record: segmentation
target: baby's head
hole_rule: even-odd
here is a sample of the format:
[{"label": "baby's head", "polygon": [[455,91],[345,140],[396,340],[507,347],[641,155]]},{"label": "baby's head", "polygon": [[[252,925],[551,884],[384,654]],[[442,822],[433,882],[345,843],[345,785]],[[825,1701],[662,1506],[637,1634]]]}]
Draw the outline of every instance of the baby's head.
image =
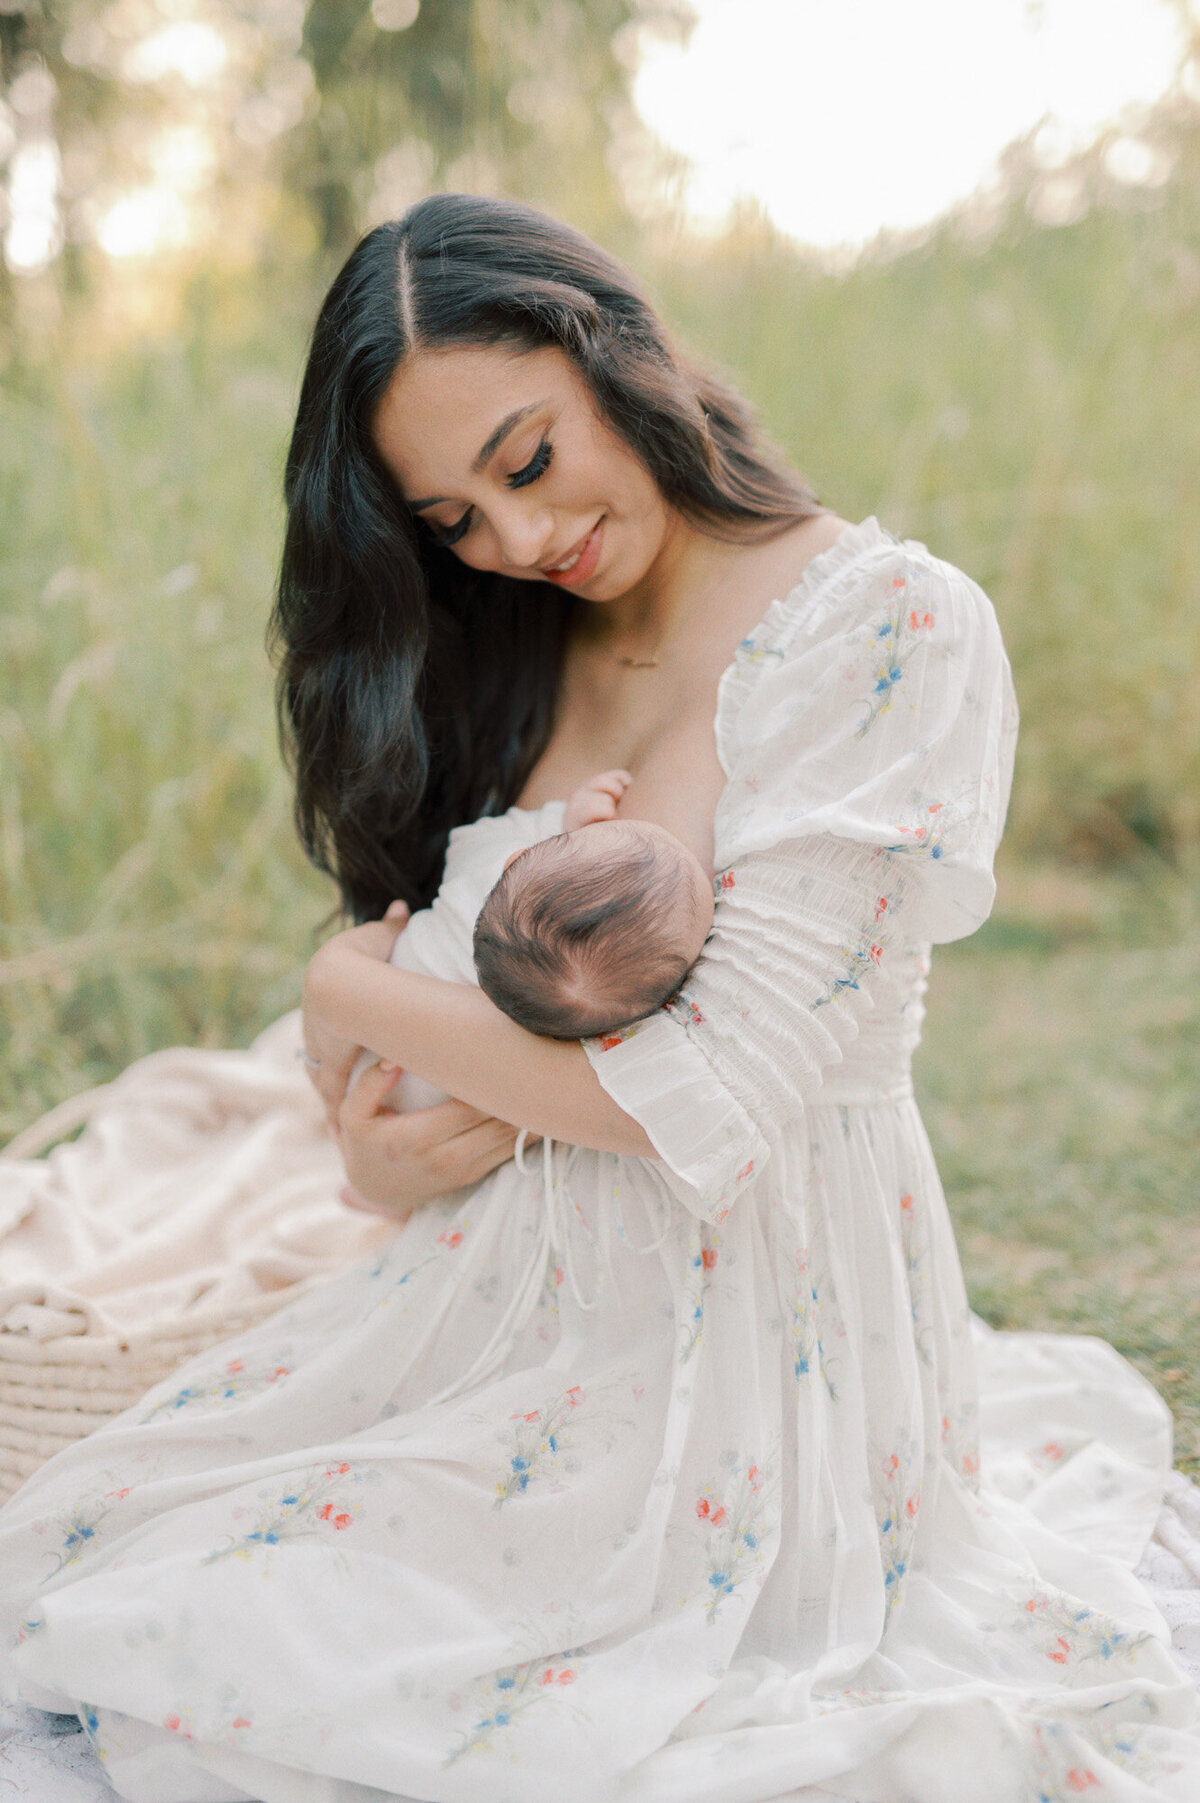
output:
[{"label": "baby's head", "polygon": [[673,994],[700,953],[713,921],[713,883],[693,853],[666,829],[646,822],[613,819],[586,825],[534,845],[511,859],[481,908],[474,932],[474,954],[481,987],[494,1003],[519,1024],[545,1037],[575,1039],[616,1031],[653,1012]]}]

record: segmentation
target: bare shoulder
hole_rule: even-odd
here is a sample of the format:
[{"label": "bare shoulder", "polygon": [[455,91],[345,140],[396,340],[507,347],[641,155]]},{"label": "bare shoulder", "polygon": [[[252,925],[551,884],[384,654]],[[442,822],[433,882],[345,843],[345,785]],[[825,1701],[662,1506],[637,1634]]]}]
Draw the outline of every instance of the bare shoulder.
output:
[{"label": "bare shoulder", "polygon": [[807,564],[815,557],[830,549],[850,526],[850,522],[833,513],[822,513],[800,521],[772,543],[779,553],[779,566],[787,588],[794,587],[800,579]]}]

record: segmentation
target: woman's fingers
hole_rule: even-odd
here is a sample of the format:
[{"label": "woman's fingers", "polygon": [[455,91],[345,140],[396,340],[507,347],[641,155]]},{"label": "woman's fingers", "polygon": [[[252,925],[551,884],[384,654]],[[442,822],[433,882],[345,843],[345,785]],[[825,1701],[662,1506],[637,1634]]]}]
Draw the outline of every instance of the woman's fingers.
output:
[{"label": "woman's fingers", "polygon": [[403,1220],[421,1203],[470,1185],[512,1157],[518,1130],[454,1099],[427,1109],[398,1113],[373,1107],[376,1096],[381,1100],[395,1075],[372,1070],[364,1074],[339,1114],[339,1138],[349,1183],[359,1198],[348,1206],[367,1206],[394,1219]]},{"label": "woman's fingers", "polygon": [[337,1111],[340,1126],[344,1131],[362,1127],[374,1118],[379,1111],[386,1097],[395,1086],[402,1073],[399,1066],[379,1062],[370,1066],[346,1092]]}]

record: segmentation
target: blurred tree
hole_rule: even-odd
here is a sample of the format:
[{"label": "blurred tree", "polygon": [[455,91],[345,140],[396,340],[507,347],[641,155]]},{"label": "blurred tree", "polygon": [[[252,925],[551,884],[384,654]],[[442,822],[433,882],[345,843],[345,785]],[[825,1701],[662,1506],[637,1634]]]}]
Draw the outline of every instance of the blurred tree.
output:
[{"label": "blurred tree", "polygon": [[311,195],[328,247],[343,250],[363,222],[394,215],[430,185],[507,191],[538,200],[600,229],[623,213],[623,201],[606,152],[614,132],[635,129],[627,90],[640,32],[687,32],[691,15],[680,0],[370,0],[319,0],[305,22],[304,47],[315,77],[320,104],[289,145],[288,180]]},{"label": "blurred tree", "polygon": [[645,31],[685,36],[692,23],[686,0],[313,0],[138,0],[0,0],[0,163],[7,163],[3,223],[8,276],[37,273],[55,263],[82,279],[92,245],[116,258],[254,243],[282,195],[299,201],[314,220],[321,250],[340,257],[364,226],[396,213],[432,186],[498,190],[543,202],[596,231],[618,232],[626,213],[612,140],[641,133],[627,90]]}]

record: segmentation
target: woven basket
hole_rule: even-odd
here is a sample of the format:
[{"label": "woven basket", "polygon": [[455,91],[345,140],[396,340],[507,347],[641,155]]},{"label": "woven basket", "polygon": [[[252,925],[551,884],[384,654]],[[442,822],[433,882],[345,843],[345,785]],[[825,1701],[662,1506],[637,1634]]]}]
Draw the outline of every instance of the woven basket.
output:
[{"label": "woven basket", "polygon": [[[102,1334],[70,1334],[40,1339],[21,1333],[0,1332],[0,1500],[9,1495],[46,1460],[137,1403],[144,1393],[200,1352],[268,1317],[327,1278],[322,1272],[258,1296],[239,1308],[190,1316],[186,1324],[121,1338]],[[2,1159],[35,1157],[86,1123],[112,1086],[104,1086],[69,1099],[23,1131],[0,1152]]]}]

